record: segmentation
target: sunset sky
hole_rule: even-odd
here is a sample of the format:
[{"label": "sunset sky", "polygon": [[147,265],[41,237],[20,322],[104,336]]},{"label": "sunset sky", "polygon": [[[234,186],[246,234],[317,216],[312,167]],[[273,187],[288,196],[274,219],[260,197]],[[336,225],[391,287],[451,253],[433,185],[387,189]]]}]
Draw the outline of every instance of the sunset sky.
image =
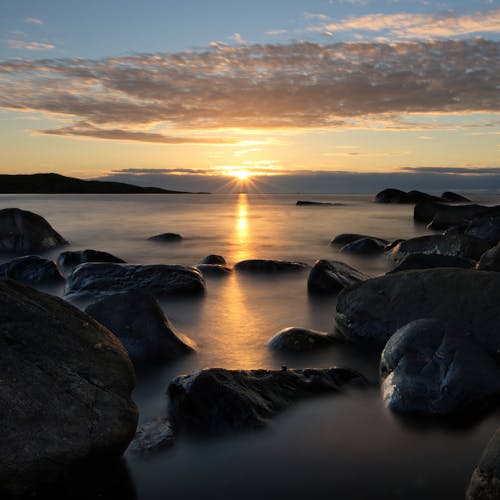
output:
[{"label": "sunset sky", "polygon": [[235,0],[135,1],[18,0],[3,3],[0,21],[0,173],[54,172],[85,178],[106,178],[183,189],[217,189],[226,174],[241,170],[262,176],[261,190],[355,190],[356,182],[370,190],[376,179],[412,187],[418,179],[430,189],[435,181],[463,189],[500,189],[500,3],[494,0],[441,1],[425,0],[293,0],[240,2]]}]

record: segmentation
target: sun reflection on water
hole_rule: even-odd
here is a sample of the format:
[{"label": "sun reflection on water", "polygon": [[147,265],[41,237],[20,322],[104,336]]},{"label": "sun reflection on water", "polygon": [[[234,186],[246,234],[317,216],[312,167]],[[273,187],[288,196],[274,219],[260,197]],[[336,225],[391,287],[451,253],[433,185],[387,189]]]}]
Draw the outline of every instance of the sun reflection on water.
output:
[{"label": "sun reflection on water", "polygon": [[250,257],[249,252],[250,231],[248,214],[249,210],[248,195],[245,193],[239,193],[236,208],[236,220],[233,240],[236,247],[237,247],[235,253],[236,261],[245,259]]}]

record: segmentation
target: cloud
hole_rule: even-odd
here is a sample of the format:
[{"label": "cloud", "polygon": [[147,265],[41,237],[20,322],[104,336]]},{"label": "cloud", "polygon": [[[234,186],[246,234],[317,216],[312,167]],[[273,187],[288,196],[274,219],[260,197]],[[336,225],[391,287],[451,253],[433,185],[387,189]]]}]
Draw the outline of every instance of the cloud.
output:
[{"label": "cloud", "polygon": [[42,19],[32,17],[28,17],[24,19],[24,22],[28,24],[38,25],[40,26],[44,24]]},{"label": "cloud", "polygon": [[26,41],[13,39],[9,39],[7,42],[7,46],[12,49],[18,50],[39,51],[46,51],[55,49],[55,45],[48,43],[38,42],[30,41],[32,42]]},{"label": "cloud", "polygon": [[[60,115],[69,125],[44,133],[167,143],[171,140],[154,132],[158,124],[184,139],[187,132],[224,129],[336,129],[361,127],[398,130],[440,128],[440,123],[425,117],[429,114],[499,113],[498,84],[500,77],[500,41],[471,40],[383,43],[339,43],[326,45],[304,42],[284,44],[228,46],[219,44],[208,50],[149,54],[101,59],[23,59],[0,62],[0,108]],[[412,124],[411,117],[418,114],[419,120]],[[452,126],[462,126],[458,121]]]},{"label": "cloud", "polygon": [[246,42],[241,35],[242,34],[235,32],[237,33],[235,33],[229,37],[230,40],[237,44],[245,44]]},{"label": "cloud", "polygon": [[464,175],[487,175],[500,174],[500,168],[496,168],[492,167],[490,168],[472,167],[403,167],[402,170],[413,173],[436,173],[441,174]]}]

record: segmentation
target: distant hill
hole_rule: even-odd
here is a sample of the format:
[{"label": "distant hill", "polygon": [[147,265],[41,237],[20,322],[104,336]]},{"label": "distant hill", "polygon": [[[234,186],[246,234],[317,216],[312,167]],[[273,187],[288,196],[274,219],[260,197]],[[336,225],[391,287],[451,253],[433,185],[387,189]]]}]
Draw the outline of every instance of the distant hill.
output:
[{"label": "distant hill", "polygon": [[188,193],[184,191],[175,191],[152,187],[142,187],[124,183],[116,182],[88,180],[84,180],[68,177],[53,173],[40,173],[42,174],[20,175],[4,175],[0,174],[0,194],[26,194],[30,193],[43,194],[119,194],[184,193]]}]

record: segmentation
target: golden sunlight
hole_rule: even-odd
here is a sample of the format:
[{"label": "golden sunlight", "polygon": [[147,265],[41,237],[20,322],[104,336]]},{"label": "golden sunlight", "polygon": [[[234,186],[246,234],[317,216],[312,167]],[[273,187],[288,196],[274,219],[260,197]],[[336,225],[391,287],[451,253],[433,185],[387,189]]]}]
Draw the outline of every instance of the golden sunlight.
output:
[{"label": "golden sunlight", "polygon": [[230,172],[230,176],[231,175],[237,178],[242,181],[246,180],[247,179],[251,176],[251,173],[249,171],[241,169],[242,170],[235,170]]}]

